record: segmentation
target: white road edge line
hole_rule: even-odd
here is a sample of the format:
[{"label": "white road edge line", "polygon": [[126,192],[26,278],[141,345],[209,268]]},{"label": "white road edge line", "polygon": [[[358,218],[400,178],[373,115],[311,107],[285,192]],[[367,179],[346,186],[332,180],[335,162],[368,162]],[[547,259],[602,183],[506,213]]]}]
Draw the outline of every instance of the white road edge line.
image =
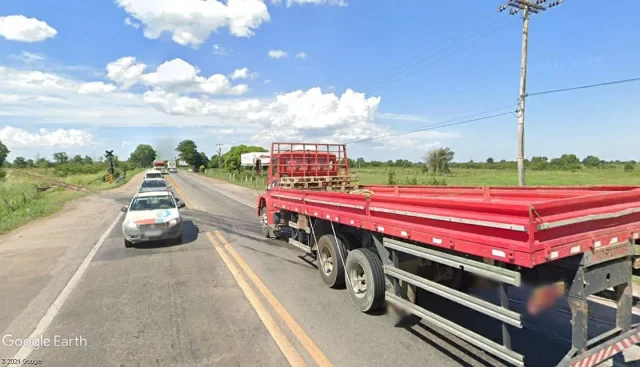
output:
[{"label": "white road edge line", "polygon": [[[124,213],[119,213],[114,221],[103,234],[80,265],[77,270],[52,304],[29,337],[30,341],[41,337],[49,326],[73,290],[79,282],[82,276],[86,271],[91,261],[99,249],[120,219]],[[13,358],[21,361],[29,356],[33,349],[29,347],[22,346]],[[21,363],[12,365],[15,366],[21,366]]]}]

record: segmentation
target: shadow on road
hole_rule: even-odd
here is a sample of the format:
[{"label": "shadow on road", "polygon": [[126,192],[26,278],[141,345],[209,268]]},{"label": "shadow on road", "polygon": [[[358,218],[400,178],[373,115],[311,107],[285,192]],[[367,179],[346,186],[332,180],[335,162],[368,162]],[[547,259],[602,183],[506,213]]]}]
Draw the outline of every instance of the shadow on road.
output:
[{"label": "shadow on road", "polygon": [[183,229],[182,241],[178,243],[171,240],[167,240],[144,242],[134,244],[135,248],[145,249],[160,248],[166,248],[185,245],[196,241],[198,237],[199,232],[199,228],[190,220],[184,220],[182,226],[183,224]]}]

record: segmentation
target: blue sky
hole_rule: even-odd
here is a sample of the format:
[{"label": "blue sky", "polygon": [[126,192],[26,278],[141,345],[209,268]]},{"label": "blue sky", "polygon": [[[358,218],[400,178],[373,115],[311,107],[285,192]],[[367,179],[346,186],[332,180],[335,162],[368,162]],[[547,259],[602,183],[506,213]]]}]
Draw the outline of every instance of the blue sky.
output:
[{"label": "blue sky", "polygon": [[[3,0],[0,9],[0,138],[13,152],[11,156],[49,155],[56,151],[96,155],[109,148],[126,157],[139,143],[151,143],[166,156],[181,139],[192,139],[210,156],[218,143],[247,143],[267,146],[273,140],[296,140],[344,142],[389,134],[515,104],[519,79],[521,19],[496,12],[499,1],[466,1],[460,2],[329,0],[230,0],[226,2],[191,0],[122,0],[70,1]],[[528,91],[533,92],[639,76],[640,46],[637,19],[640,3],[624,0],[611,4],[570,0],[531,19]],[[639,159],[633,136],[640,135],[639,112],[640,82],[529,98],[527,105],[525,156],[575,153],[582,157],[592,153],[606,159]],[[349,145],[349,155],[381,160],[403,158],[417,160],[432,146],[447,146],[455,151],[457,161],[516,158],[516,118],[509,116]],[[268,55],[278,49],[288,55],[275,59]]]}]

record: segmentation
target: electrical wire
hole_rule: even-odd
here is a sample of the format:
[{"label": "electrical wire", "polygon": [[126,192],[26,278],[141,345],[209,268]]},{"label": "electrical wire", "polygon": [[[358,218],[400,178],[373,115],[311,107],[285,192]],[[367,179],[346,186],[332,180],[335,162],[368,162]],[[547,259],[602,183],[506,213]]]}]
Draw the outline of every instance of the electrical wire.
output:
[{"label": "electrical wire", "polygon": [[[474,117],[495,112],[516,106],[516,104],[511,104],[511,105],[495,109],[451,119],[428,125],[420,128],[398,132],[390,134],[385,134],[373,137],[360,139],[345,143],[348,145],[377,140],[381,140],[397,136],[418,132],[432,130],[438,128],[458,125],[495,118],[511,114],[514,112],[511,111],[502,113],[478,118],[471,118]],[[462,121],[458,121],[456,120],[467,119]]]},{"label": "electrical wire", "polygon": [[525,96],[527,97],[542,95],[569,91],[582,89],[586,89],[612,85],[636,82],[640,81],[640,76],[635,78],[625,79],[606,82],[594,84],[580,86],[574,87],[543,91],[542,92],[530,93]]},{"label": "electrical wire", "polygon": [[[505,15],[461,39],[459,41],[449,45],[442,49],[438,50],[437,49],[442,47],[441,43],[429,50],[437,50],[435,53],[417,58],[413,62],[410,60],[404,63],[413,63],[414,65],[402,68],[398,71],[381,79],[377,82],[371,82],[366,85],[376,88],[376,92],[381,88],[397,82],[402,79],[417,72],[427,61],[435,61],[431,59],[447,50],[452,50],[452,52],[445,55],[445,57],[455,53],[495,33],[509,25],[508,23],[501,27],[494,29],[488,33],[482,34],[483,31],[509,18],[509,15]],[[321,107],[318,114],[327,114],[335,104],[333,102]],[[473,23],[464,29],[470,28],[492,16],[487,16],[478,21]],[[296,122],[293,122],[277,127],[279,129],[285,128],[294,124]],[[366,88],[362,93],[371,94],[371,88]],[[446,42],[455,38],[455,36],[448,38]],[[273,128],[268,132],[273,133],[275,128]],[[454,46],[462,45],[462,47],[456,48]],[[478,35],[481,37],[473,38]],[[464,41],[472,41],[466,43]]]}]

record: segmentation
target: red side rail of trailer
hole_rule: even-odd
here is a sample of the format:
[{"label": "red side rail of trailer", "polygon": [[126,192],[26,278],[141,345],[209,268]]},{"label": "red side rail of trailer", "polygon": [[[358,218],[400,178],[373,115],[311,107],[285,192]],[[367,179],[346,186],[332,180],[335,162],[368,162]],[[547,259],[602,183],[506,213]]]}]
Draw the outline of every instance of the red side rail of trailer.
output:
[{"label": "red side rail of trailer", "polygon": [[268,224],[274,224],[272,214],[282,209],[417,242],[530,268],[540,264],[571,256],[591,250],[615,245],[637,237],[640,232],[640,188],[631,186],[530,187],[435,187],[370,185],[364,187],[374,194],[353,194],[329,192],[293,190],[275,188],[268,192]]}]

